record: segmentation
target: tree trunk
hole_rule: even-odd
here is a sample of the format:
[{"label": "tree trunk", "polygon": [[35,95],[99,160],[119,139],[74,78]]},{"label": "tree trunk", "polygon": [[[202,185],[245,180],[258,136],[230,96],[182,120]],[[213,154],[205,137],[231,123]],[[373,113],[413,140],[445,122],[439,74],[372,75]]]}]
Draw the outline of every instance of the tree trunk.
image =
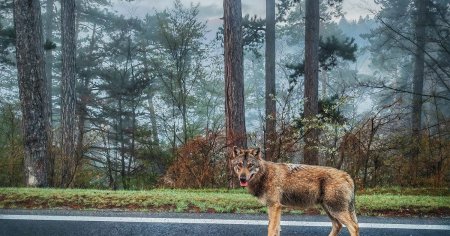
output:
[{"label": "tree trunk", "polygon": [[[106,164],[108,180],[109,188],[115,190],[117,189],[116,183],[114,178],[113,176],[113,172],[115,172],[115,170],[113,170],[113,165],[111,159],[110,149],[108,148],[105,149],[106,153],[105,158],[106,156],[106,160],[107,166]],[[109,147],[110,145],[110,135],[109,131],[106,131],[106,135],[102,135],[103,143],[103,144],[105,147]]]},{"label": "tree trunk", "polygon": [[62,67],[61,90],[61,130],[62,164],[62,179],[61,183],[62,187],[68,187],[74,175],[75,163],[75,107],[76,99],[75,86],[76,82],[75,77],[75,51],[76,47],[75,36],[75,0],[65,0],[61,2],[61,28],[62,50]]},{"label": "tree trunk", "polygon": [[414,58],[413,92],[411,125],[412,137],[411,168],[412,166],[411,174],[413,185],[417,175],[417,158],[420,151],[419,147],[420,141],[421,128],[422,102],[423,85],[424,75],[424,63],[425,33],[425,26],[427,6],[427,0],[416,0],[415,5],[417,9],[417,14],[415,24],[415,36],[416,46]]},{"label": "tree trunk", "polygon": [[42,26],[40,2],[38,0],[20,1],[16,0],[14,3],[14,19],[16,38],[16,54],[18,74],[19,91],[22,111],[24,146],[25,157],[24,161],[25,181],[27,186],[34,187],[48,187],[49,150],[50,144],[49,135],[50,127],[48,115],[48,94],[45,76],[45,69]]},{"label": "tree trunk", "polygon": [[242,19],[241,0],[224,0],[223,4],[224,8],[224,50],[225,72],[225,102],[226,124],[226,134],[227,152],[228,156],[227,160],[229,168],[229,187],[233,187],[231,179],[233,172],[230,164],[230,159],[233,147],[234,146],[247,147],[245,120],[244,109],[244,89],[243,66],[243,53],[242,30]]},{"label": "tree trunk", "polygon": [[147,80],[150,81],[150,85],[148,95],[149,111],[150,115],[150,119],[152,135],[152,146],[157,147],[159,147],[159,142],[157,125],[156,114],[153,102],[154,93],[153,90],[153,81],[150,79],[149,70],[147,59],[147,53],[145,47],[143,48],[144,64],[143,62],[144,68],[144,75]]},{"label": "tree trunk", "polygon": [[[125,158],[126,160],[125,153],[125,149],[124,128],[123,121],[122,117],[125,112],[123,111],[122,104],[122,95],[119,95],[118,100],[118,105],[119,119],[118,130],[120,146],[120,153],[121,167],[120,171],[123,188],[124,189],[128,189],[127,180],[126,163]],[[121,78],[121,84],[123,88],[123,78]]]},{"label": "tree trunk", "polygon": [[265,156],[266,160],[271,161],[276,160],[275,153],[275,146],[277,138],[276,127],[276,102],[275,98],[276,94],[275,83],[275,0],[266,0],[266,27],[265,38],[266,42],[265,49],[265,103],[266,112],[265,110],[266,117],[265,122],[266,122],[265,129]]},{"label": "tree trunk", "polygon": [[318,165],[318,135],[319,133],[314,121],[318,112],[318,64],[319,30],[319,1],[315,0],[306,0],[305,34],[305,82],[304,99],[305,97],[304,106],[304,116],[307,121],[305,137],[304,158],[305,164]]},{"label": "tree trunk", "polygon": [[[55,186],[55,156],[53,150],[53,140],[52,119],[53,115],[52,108],[52,81],[53,59],[53,53],[52,55],[53,50],[46,50],[45,52],[46,78],[48,98],[48,117],[50,126],[49,129],[50,148],[49,151],[49,186]],[[54,7],[54,0],[47,0],[46,10],[45,29],[45,40],[53,43],[53,29]]]},{"label": "tree trunk", "polygon": [[[87,107],[89,100],[90,93],[89,86],[91,80],[90,75],[84,75],[86,76],[81,76],[79,100],[76,104],[77,108],[76,110],[76,114],[78,118],[77,123],[77,127],[78,131],[76,143],[76,163],[75,161],[76,168],[80,164],[85,152],[84,142],[85,130],[85,125],[88,114],[88,109]],[[94,23],[93,27],[90,41],[89,46],[89,53],[87,56],[90,60],[94,60],[93,54],[94,48],[96,41],[96,36],[95,38],[97,27],[95,23]]]},{"label": "tree trunk", "polygon": [[[46,74],[48,97],[48,102],[50,126],[52,123],[52,79],[53,57],[53,53],[52,55],[53,50],[46,50],[45,52]],[[54,4],[54,0],[47,0],[46,12],[45,35],[45,40],[48,41],[53,42],[53,26],[54,10],[53,12]]]},{"label": "tree trunk", "polygon": [[136,162],[136,135],[137,125],[137,121],[136,117],[137,117],[136,111],[138,106],[139,105],[135,104],[132,109],[132,118],[131,137],[131,147],[129,160],[128,167],[128,174],[127,172],[128,178],[128,185],[130,185],[131,181],[131,176],[132,172],[133,162]]},{"label": "tree trunk", "polygon": [[153,96],[154,98],[153,92],[149,92],[149,100],[148,98],[149,106],[150,118],[152,134],[152,146],[157,147],[159,147],[159,141],[157,125],[156,114],[153,102]]},{"label": "tree trunk", "polygon": [[181,110],[183,126],[183,144],[186,144],[189,136],[188,134],[187,109],[187,103],[186,105],[187,99],[187,93],[186,84],[184,83],[183,82],[182,89],[183,87],[182,92],[180,95],[182,97],[181,102],[182,102],[181,106]]}]

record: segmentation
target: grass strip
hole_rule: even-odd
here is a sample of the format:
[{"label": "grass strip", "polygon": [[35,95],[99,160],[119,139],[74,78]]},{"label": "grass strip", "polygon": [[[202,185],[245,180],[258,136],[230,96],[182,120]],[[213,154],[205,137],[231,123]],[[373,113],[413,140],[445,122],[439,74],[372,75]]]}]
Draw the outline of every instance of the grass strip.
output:
[{"label": "grass strip", "polygon": [[[0,188],[0,208],[15,209],[73,209],[84,210],[103,209],[160,212],[198,212],[221,213],[266,213],[267,209],[244,189],[227,190],[223,189],[155,189],[143,191],[119,191],[75,189],[49,189],[27,188]],[[383,190],[368,190],[359,192],[356,199],[358,215],[383,215],[402,216],[406,215],[423,216],[450,216],[450,195],[424,195],[427,191],[416,191],[410,190],[401,192]],[[313,214],[322,213],[318,210],[304,209],[286,209],[285,212],[293,214]],[[407,195],[408,191],[416,194]]]}]

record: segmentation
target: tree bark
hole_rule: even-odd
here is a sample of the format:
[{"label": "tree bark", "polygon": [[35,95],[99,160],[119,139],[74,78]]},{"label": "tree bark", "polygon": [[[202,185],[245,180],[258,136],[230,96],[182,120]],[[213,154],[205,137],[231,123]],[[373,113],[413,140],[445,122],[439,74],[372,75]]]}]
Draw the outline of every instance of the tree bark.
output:
[{"label": "tree bark", "polygon": [[[126,162],[125,144],[124,131],[123,118],[122,119],[124,113],[122,103],[122,95],[119,95],[118,100],[118,108],[119,116],[118,131],[120,146],[120,155],[121,167],[120,171],[123,188],[124,190],[128,189],[127,181]],[[123,82],[123,76],[121,79],[121,84],[123,88],[124,83]]]},{"label": "tree bark", "polygon": [[153,96],[154,98],[153,92],[149,92],[148,103],[149,101],[149,107],[150,119],[152,135],[152,146],[156,147],[157,149],[159,146],[159,141],[157,125],[156,114],[153,102]]},{"label": "tree bark", "polygon": [[421,127],[422,105],[423,101],[422,100],[423,87],[424,75],[424,65],[425,61],[424,59],[425,37],[426,35],[425,30],[425,26],[427,6],[427,0],[416,0],[415,3],[417,10],[416,15],[417,13],[415,24],[415,36],[416,46],[414,58],[413,92],[412,107],[411,127],[412,143],[411,162],[412,172],[412,179],[413,183],[417,174],[417,162],[416,160],[418,156],[420,151],[419,147],[420,141]]},{"label": "tree bark", "polygon": [[266,43],[265,48],[265,108],[266,108],[265,112],[266,116],[265,123],[265,141],[264,139],[265,147],[265,156],[266,160],[271,161],[276,160],[275,153],[275,146],[277,138],[276,127],[276,102],[275,98],[276,94],[275,81],[275,0],[266,0],[266,26],[265,39]]},{"label": "tree bark", "polygon": [[76,47],[75,34],[75,0],[65,0],[61,2],[61,28],[62,50],[62,60],[61,103],[61,130],[62,136],[61,140],[62,154],[62,187],[68,187],[73,178],[76,160],[75,145],[75,107],[76,99],[75,86],[76,82],[75,77],[75,51]]},{"label": "tree bark", "polygon": [[[53,58],[53,50],[46,50],[45,53],[46,74],[48,97],[48,103],[50,126],[52,123],[52,80]],[[54,13],[53,9],[54,5],[54,0],[47,0],[45,26],[46,24],[45,31],[45,40],[48,41],[53,41],[53,23]]]},{"label": "tree bark", "polygon": [[[117,188],[116,182],[113,176],[113,172],[115,172],[115,170],[113,170],[113,164],[111,159],[112,159],[109,148],[106,148],[105,150],[106,152],[106,156],[105,154],[106,160],[106,164],[108,180],[109,188],[113,190],[116,190]],[[103,142],[104,147],[108,147],[110,143],[110,135],[109,131],[106,131],[106,135],[102,135]]]},{"label": "tree bark", "polygon": [[18,74],[19,89],[22,113],[24,145],[25,157],[24,161],[25,181],[26,185],[32,187],[48,187],[49,150],[50,144],[49,135],[50,127],[48,115],[48,94],[45,73],[45,68],[41,14],[40,2],[37,0],[24,1],[14,0],[14,19],[16,38],[16,54]]},{"label": "tree bark", "polygon": [[242,29],[242,19],[241,0],[224,0],[223,4],[224,8],[224,50],[225,72],[225,102],[226,124],[226,134],[227,150],[228,156],[227,160],[229,168],[229,187],[233,187],[231,179],[232,175],[232,170],[230,166],[230,159],[233,147],[234,146],[247,147],[245,120],[244,109],[244,89],[243,66],[243,52]]},{"label": "tree bark", "polygon": [[148,94],[149,112],[151,126],[152,136],[152,146],[156,147],[157,149],[159,146],[159,141],[157,125],[157,121],[156,114],[153,101],[154,95],[153,81],[150,77],[149,70],[147,52],[145,48],[145,47],[141,50],[143,50],[144,64],[143,62],[144,68],[144,75],[147,80],[150,81],[150,85]]},{"label": "tree bark", "polygon": [[313,121],[318,113],[318,67],[319,27],[319,1],[315,0],[306,0],[305,34],[305,82],[304,99],[305,97],[304,106],[304,117],[307,121],[305,137],[304,158],[305,164],[318,165],[318,136],[319,132],[317,128],[310,126],[316,126]]},{"label": "tree bark", "polygon": [[[52,148],[53,144],[53,140],[52,119],[53,115],[52,108],[52,81],[53,59],[53,50],[46,50],[45,52],[46,78],[48,98],[48,117],[50,126],[49,129],[50,148],[49,151],[49,185],[54,187],[55,183],[55,156]],[[45,29],[45,40],[52,42],[53,40],[53,29],[54,7],[54,0],[47,0],[46,10]]]},{"label": "tree bark", "polygon": [[[79,100],[76,104],[77,108],[76,111],[76,115],[78,118],[77,122],[77,126],[78,132],[76,138],[76,154],[75,167],[78,167],[85,153],[84,141],[85,133],[85,124],[88,117],[88,105],[90,93],[89,85],[91,81],[91,75],[85,75],[80,78]],[[97,26],[95,22],[93,26],[89,47],[89,52],[87,56],[88,60],[95,60],[93,54],[95,44],[97,39],[96,38]]]}]

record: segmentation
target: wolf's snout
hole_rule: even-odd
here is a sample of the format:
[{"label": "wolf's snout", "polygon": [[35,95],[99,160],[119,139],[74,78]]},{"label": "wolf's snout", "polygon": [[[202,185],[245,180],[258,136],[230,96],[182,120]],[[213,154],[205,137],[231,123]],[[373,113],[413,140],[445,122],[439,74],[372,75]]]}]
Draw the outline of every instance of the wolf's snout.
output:
[{"label": "wolf's snout", "polygon": [[243,187],[247,186],[248,184],[246,176],[240,176],[239,180],[240,178],[240,185]]}]

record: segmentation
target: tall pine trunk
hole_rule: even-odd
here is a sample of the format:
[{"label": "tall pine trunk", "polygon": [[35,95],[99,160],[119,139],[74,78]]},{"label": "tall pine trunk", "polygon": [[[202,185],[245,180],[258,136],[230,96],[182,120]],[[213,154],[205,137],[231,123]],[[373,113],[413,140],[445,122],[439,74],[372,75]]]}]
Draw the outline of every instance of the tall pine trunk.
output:
[{"label": "tall pine trunk", "polygon": [[75,0],[65,0],[61,2],[61,27],[62,49],[62,60],[61,103],[61,130],[62,164],[62,179],[61,183],[62,187],[68,187],[72,181],[75,174],[76,155],[75,150],[75,107],[76,99],[75,86],[76,82],[75,77],[75,51],[76,47],[75,34]]},{"label": "tall pine trunk", "polygon": [[247,147],[245,120],[244,109],[244,89],[243,66],[243,52],[242,29],[242,19],[241,0],[224,0],[223,4],[224,12],[224,50],[225,72],[225,102],[226,124],[227,155],[228,153],[227,161],[229,169],[229,187],[233,187],[232,180],[233,171],[230,165],[230,158],[234,146]]},{"label": "tall pine trunk", "polygon": [[[46,50],[45,52],[46,78],[48,98],[48,117],[50,125],[49,129],[50,129],[49,135],[50,143],[50,147],[54,146],[53,145],[53,133],[52,126],[53,124],[52,119],[53,115],[52,108],[53,110],[52,101],[52,83],[53,77],[52,79],[53,61],[53,50]],[[48,42],[53,42],[53,20],[55,15],[54,12],[54,0],[47,0],[46,5],[45,32],[45,40]],[[55,157],[52,147],[49,150],[49,185],[54,187],[55,183]]]},{"label": "tall pine trunk", "polygon": [[16,53],[19,89],[22,113],[24,145],[25,157],[24,161],[25,181],[26,185],[32,187],[48,187],[49,152],[50,142],[49,135],[50,127],[48,115],[48,94],[46,81],[44,55],[40,1],[36,0],[20,1],[16,0],[14,3],[14,19],[16,38]]},{"label": "tall pine trunk", "polygon": [[319,132],[313,121],[318,113],[318,67],[319,69],[318,60],[319,36],[319,0],[306,0],[305,34],[305,71],[304,75],[305,79],[304,102],[304,116],[307,121],[305,137],[304,158],[305,164],[318,165],[318,136]]},{"label": "tall pine trunk", "polygon": [[[52,81],[53,59],[53,50],[46,50],[45,53],[46,76],[47,83],[48,99],[49,116],[50,124],[52,124]],[[53,26],[54,10],[53,12],[54,4],[54,0],[47,0],[45,26],[45,40],[49,42],[53,42]]]},{"label": "tall pine trunk", "polygon": [[422,100],[423,87],[424,75],[424,65],[425,61],[424,59],[425,37],[426,35],[425,30],[425,26],[427,6],[427,0],[416,0],[415,4],[417,11],[416,10],[415,29],[415,38],[416,46],[414,58],[413,92],[412,106],[411,129],[412,141],[411,164],[411,174],[413,185],[417,176],[417,158],[420,151],[419,147],[420,145],[421,127],[422,105],[423,101]]},{"label": "tall pine trunk", "polygon": [[276,102],[275,97],[276,93],[275,84],[275,0],[266,0],[266,26],[265,39],[266,43],[265,48],[265,113],[266,117],[265,122],[265,134],[264,138],[265,150],[265,156],[266,160],[271,161],[275,160],[277,158],[274,156],[275,152],[277,136],[276,129]]}]

